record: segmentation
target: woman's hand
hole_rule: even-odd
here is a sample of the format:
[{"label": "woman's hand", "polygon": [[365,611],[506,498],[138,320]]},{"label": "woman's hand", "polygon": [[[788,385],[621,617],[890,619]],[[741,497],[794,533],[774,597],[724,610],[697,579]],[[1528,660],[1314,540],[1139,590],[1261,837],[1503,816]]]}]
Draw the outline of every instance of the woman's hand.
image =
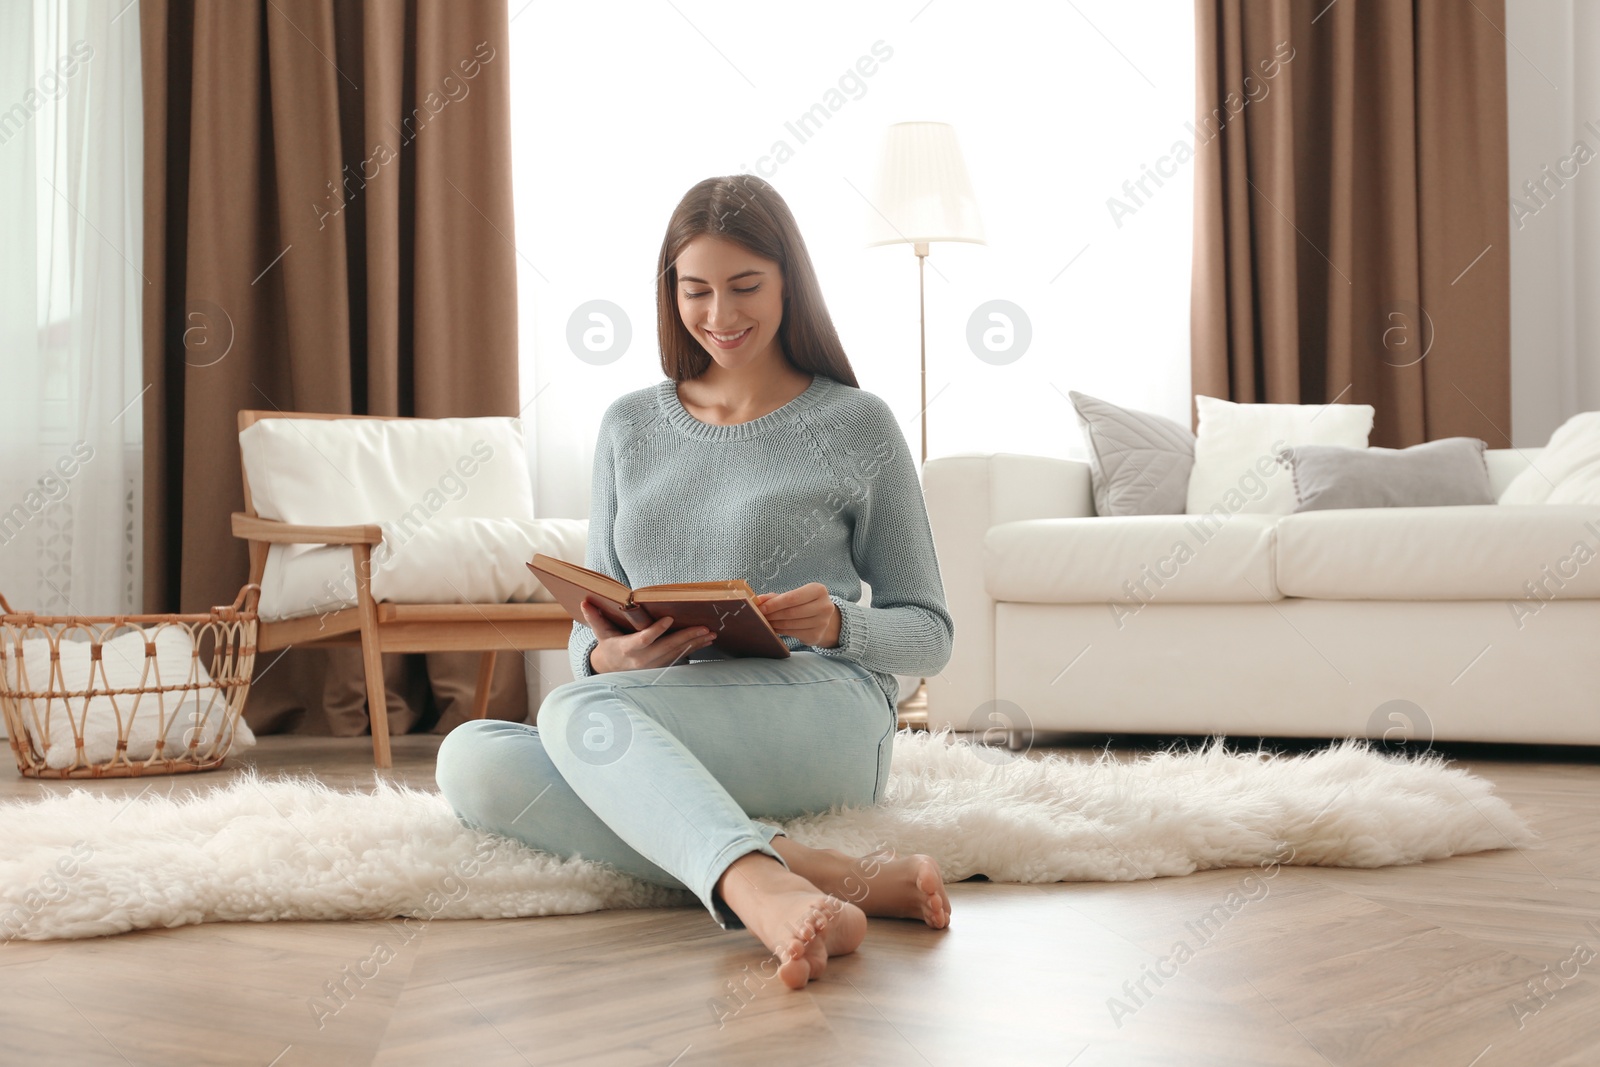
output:
[{"label": "woman's hand", "polygon": [[828,588],[820,582],[812,582],[795,589],[779,593],[757,594],[756,601],[774,630],[781,635],[792,636],[809,645],[825,648],[837,648],[842,622],[838,607],[830,599]]},{"label": "woman's hand", "polygon": [[591,668],[597,673],[670,666],[685,654],[713,643],[714,635],[704,627],[692,627],[667,635],[673,621],[670,616],[659,619],[649,627],[637,632],[625,632],[614,626],[586,597],[581,606],[584,619],[598,637],[598,643],[589,658]]}]

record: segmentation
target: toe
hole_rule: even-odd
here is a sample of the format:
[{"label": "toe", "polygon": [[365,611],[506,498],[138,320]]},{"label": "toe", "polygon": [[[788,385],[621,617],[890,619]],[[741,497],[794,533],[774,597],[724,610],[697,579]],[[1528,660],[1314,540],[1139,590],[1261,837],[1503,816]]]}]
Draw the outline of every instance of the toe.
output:
[{"label": "toe", "polygon": [[814,980],[820,978],[827,970],[828,956],[825,946],[819,941],[813,943],[805,958],[808,965],[808,980]]},{"label": "toe", "polygon": [[917,890],[926,895],[924,910],[925,921],[931,926],[938,928],[943,927],[949,909],[948,900],[944,890],[942,878],[936,865],[930,860],[926,860],[918,871],[916,881]]},{"label": "toe", "polygon": [[815,912],[808,912],[803,916],[793,921],[790,926],[791,935],[798,942],[808,942],[815,938],[819,931]]},{"label": "toe", "polygon": [[777,973],[781,981],[790,989],[803,989],[809,982],[822,976],[827,967],[828,955],[826,947],[821,938],[803,940],[797,939],[789,943],[780,955],[783,960]]},{"label": "toe", "polygon": [[781,965],[778,972],[778,976],[785,986],[791,989],[803,989],[810,979],[811,973],[809,964],[804,954],[788,960]]}]

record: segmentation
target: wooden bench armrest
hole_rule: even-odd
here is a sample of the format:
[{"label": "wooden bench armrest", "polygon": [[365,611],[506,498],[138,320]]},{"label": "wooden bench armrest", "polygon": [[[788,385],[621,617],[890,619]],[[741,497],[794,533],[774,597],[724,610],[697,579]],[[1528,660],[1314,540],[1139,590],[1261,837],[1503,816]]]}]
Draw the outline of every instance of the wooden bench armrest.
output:
[{"label": "wooden bench armrest", "polygon": [[232,516],[232,532],[235,537],[251,541],[271,543],[342,545],[349,544],[377,545],[383,541],[382,526],[374,525],[327,526],[295,525],[235,512]]}]

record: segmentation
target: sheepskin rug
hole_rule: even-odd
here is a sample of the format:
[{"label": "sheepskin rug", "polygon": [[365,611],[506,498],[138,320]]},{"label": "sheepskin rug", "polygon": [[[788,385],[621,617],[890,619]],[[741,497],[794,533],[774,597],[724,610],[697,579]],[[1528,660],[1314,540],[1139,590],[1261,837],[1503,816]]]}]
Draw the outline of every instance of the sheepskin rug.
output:
[{"label": "sheepskin rug", "polygon": [[[1302,756],[1227,752],[1217,738],[1195,751],[1168,750],[1123,762],[1110,756],[1021,758],[939,733],[900,732],[885,800],[878,806],[809,815],[783,824],[794,840],[862,855],[885,845],[901,855],[921,851],[937,858],[950,882],[981,874],[1000,882],[1126,881],[1277,862],[1373,868],[1522,845],[1534,835],[1485,780],[1451,767],[1435,755],[1404,759],[1349,740]],[[696,903],[687,892],[648,885],[595,861],[565,859],[462,827],[440,795],[377,780],[373,791],[338,791],[310,779],[262,778],[247,772],[215,787],[148,793],[131,801],[74,788],[43,800],[0,804],[0,940],[78,938],[214,921],[520,917]]]}]

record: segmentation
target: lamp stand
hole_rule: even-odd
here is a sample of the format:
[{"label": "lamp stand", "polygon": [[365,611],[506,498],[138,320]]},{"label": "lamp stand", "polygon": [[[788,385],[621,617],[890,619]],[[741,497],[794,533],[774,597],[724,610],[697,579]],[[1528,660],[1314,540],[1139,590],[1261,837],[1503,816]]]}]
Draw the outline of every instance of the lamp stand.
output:
[{"label": "lamp stand", "polygon": [[928,452],[927,446],[926,415],[927,398],[926,391],[926,335],[925,312],[925,265],[930,245],[926,242],[918,242],[913,245],[918,262],[919,284],[919,359],[921,386],[919,416],[921,428],[921,462],[925,465]]},{"label": "lamp stand", "polygon": [[[927,443],[926,344],[925,300],[925,264],[929,251],[929,242],[914,242],[913,248],[918,260],[919,290],[919,325],[920,347],[919,357],[920,379],[920,397],[919,420],[921,427],[921,462],[925,465],[928,453]],[[897,727],[926,731],[928,727],[927,694],[926,679],[919,679],[917,688],[897,704]]]}]

